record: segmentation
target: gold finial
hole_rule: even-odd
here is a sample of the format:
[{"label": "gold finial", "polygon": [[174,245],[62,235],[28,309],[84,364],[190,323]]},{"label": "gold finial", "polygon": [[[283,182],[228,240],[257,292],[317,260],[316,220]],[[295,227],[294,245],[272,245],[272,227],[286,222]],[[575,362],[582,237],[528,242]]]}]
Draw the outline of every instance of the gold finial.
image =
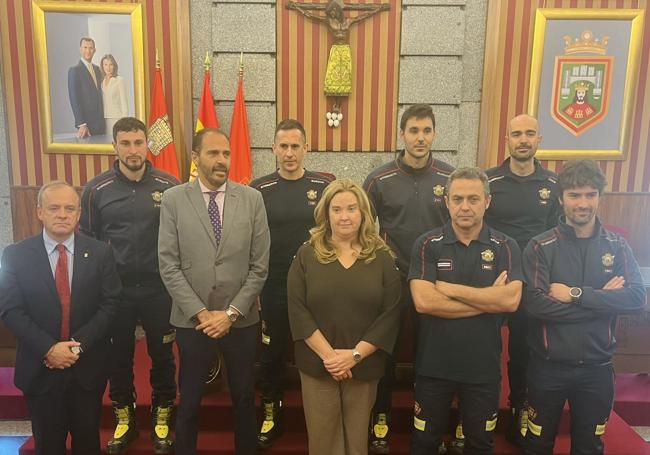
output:
[{"label": "gold finial", "polygon": [[206,54],[204,62],[204,69],[206,72],[210,70],[211,62],[210,56],[210,52],[206,50]]},{"label": "gold finial", "polygon": [[160,69],[160,61],[158,49],[156,47],[155,59],[156,57],[156,69]]},{"label": "gold finial", "polygon": [[243,78],[244,71],[243,56],[243,52],[240,53],[240,58],[239,75],[240,79]]}]

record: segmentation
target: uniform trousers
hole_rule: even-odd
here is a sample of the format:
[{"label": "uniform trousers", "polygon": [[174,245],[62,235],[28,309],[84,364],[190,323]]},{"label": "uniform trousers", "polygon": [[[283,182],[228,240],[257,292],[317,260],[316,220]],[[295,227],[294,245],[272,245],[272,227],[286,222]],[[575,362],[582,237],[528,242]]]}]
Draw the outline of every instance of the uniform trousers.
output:
[{"label": "uniform trousers", "polygon": [[353,379],[349,379],[338,382],[330,376],[316,377],[300,372],[303,402],[308,436],[309,455],[366,455],[368,451],[368,440],[367,431],[369,424],[371,408],[375,399],[378,380],[365,381]]},{"label": "uniform trousers", "polygon": [[460,396],[460,410],[465,438],[464,455],[488,455],[494,452],[493,433],[496,426],[500,385],[498,381],[487,383],[466,383],[417,375],[415,389],[415,406],[414,427],[411,440],[411,455],[430,455],[436,453],[444,435],[447,431],[450,406],[456,392]]},{"label": "uniform trousers", "polygon": [[529,365],[528,378],[528,429],[524,442],[524,453],[530,455],[551,455],[564,405],[568,399],[570,409],[571,455],[596,455],[604,453],[604,445],[601,438],[613,406],[614,390],[614,371],[611,363],[596,365],[573,365],[548,361],[533,357]]},{"label": "uniform trousers", "polygon": [[521,305],[516,312],[507,314],[509,332],[508,345],[509,358],[507,370],[510,390],[509,401],[509,405],[514,408],[521,409],[526,402],[527,390],[526,380],[527,376],[527,368],[529,356],[529,350],[527,342],[528,324],[528,318],[527,314]]},{"label": "uniform trousers", "polygon": [[263,330],[262,349],[259,361],[260,361],[259,385],[263,399],[270,401],[282,401],[285,385],[285,376],[287,351],[291,345],[291,335],[288,317],[286,282],[282,283],[268,283],[260,296],[261,302],[261,315],[263,323]]},{"label": "uniform trousers", "polygon": [[111,351],[111,360],[110,395],[111,400],[123,405],[134,402],[134,372],[135,328],[139,320],[146,333],[147,351],[153,363],[149,374],[154,398],[158,401],[167,401],[176,399],[176,367],[172,349],[174,338],[174,331],[169,322],[171,307],[171,299],[162,283],[149,286],[124,286],[122,296],[123,301],[114,319],[111,333],[113,340]]},{"label": "uniform trousers", "polygon": [[176,433],[175,454],[180,455],[192,455],[196,453],[197,439],[199,427],[199,413],[206,378],[217,357],[217,349],[224,357],[234,416],[235,455],[248,455],[255,454],[257,450],[257,427],[255,405],[254,376],[254,365],[256,352],[259,341],[259,324],[241,328],[232,328],[228,334],[218,339],[214,339],[192,328],[177,328],[177,343],[179,350],[179,387],[180,395],[176,419]]}]

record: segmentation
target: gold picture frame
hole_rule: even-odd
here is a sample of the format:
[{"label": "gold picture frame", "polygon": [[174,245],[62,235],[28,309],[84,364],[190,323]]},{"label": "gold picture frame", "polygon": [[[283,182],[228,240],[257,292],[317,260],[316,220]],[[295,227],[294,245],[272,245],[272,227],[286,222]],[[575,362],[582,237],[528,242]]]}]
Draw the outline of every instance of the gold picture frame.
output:
[{"label": "gold picture frame", "polygon": [[[637,86],[643,33],[644,9],[580,9],[538,8],[535,14],[534,32],[527,112],[538,118],[545,138],[535,156],[544,160],[563,160],[579,158],[588,158],[600,160],[625,160],[628,154],[634,96]],[[619,133],[613,138],[612,131]]]},{"label": "gold picture frame", "polygon": [[[32,22],[34,37],[34,56],[36,65],[38,101],[43,149],[46,153],[71,154],[113,154],[111,132],[103,128],[103,133],[81,139],[75,138],[78,120],[72,106],[72,96],[69,90],[52,90],[65,86],[63,81],[67,79],[67,87],[71,86],[71,75],[74,65],[80,65],[80,37],[92,37],[97,44],[92,63],[97,67],[107,54],[122,56],[116,60],[125,71],[117,72],[122,82],[127,114],[145,120],[145,80],[142,5],[134,3],[97,3],[32,0]],[[102,83],[95,80],[95,84]]]}]

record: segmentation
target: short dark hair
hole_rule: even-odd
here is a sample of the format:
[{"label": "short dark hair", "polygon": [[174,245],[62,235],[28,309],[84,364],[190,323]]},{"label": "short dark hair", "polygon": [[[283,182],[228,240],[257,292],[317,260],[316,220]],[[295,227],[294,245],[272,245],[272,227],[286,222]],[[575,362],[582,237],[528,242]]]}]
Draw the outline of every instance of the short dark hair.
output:
[{"label": "short dark hair", "polygon": [[481,168],[477,167],[462,167],[458,168],[451,173],[448,178],[446,188],[447,194],[449,194],[449,190],[453,181],[458,179],[479,180],[483,184],[485,196],[489,196],[490,194],[489,180],[485,172]]},{"label": "short dark hair", "polygon": [[140,120],[136,118],[132,117],[122,117],[113,125],[112,136],[115,143],[118,132],[122,132],[143,131],[145,135],[145,138],[147,138],[147,129],[145,124]]},{"label": "short dark hair", "polygon": [[97,47],[96,46],[94,39],[93,39],[89,37],[83,37],[80,39],[79,46],[81,46],[84,41],[87,41],[92,42],[93,46],[93,47]]},{"label": "short dark hair", "polygon": [[590,186],[598,190],[600,195],[606,186],[606,178],[601,169],[595,161],[586,159],[584,160],[576,160],[565,163],[558,176],[558,186],[561,193],[568,189]]},{"label": "short dark hair", "polygon": [[297,120],[288,118],[290,119],[285,119],[280,122],[276,127],[274,135],[274,140],[275,142],[275,137],[279,131],[295,130],[299,130],[302,136],[303,142],[306,142],[306,133],[304,128],[302,124]]},{"label": "short dark hair", "polygon": [[405,131],[407,121],[411,118],[421,119],[425,118],[429,118],[432,120],[434,132],[436,124],[435,116],[430,105],[426,104],[414,104],[405,110],[401,118],[400,125],[401,131]]},{"label": "short dark hair", "polygon": [[224,136],[229,143],[229,136],[225,132],[218,128],[203,128],[194,134],[192,142],[192,151],[199,154],[202,146],[203,138],[206,134],[211,133],[216,133]]}]

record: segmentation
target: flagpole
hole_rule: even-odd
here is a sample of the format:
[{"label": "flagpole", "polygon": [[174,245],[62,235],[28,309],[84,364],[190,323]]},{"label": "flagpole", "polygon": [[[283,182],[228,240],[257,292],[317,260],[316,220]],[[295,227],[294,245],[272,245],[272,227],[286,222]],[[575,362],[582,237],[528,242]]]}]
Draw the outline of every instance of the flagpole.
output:
[{"label": "flagpole", "polygon": [[244,71],[243,56],[243,52],[241,52],[240,55],[239,75],[239,79],[243,79]]},{"label": "flagpole", "polygon": [[203,67],[204,65],[204,71],[207,72],[210,70],[211,62],[210,56],[210,52],[208,51],[206,51],[206,55],[205,57]]}]

